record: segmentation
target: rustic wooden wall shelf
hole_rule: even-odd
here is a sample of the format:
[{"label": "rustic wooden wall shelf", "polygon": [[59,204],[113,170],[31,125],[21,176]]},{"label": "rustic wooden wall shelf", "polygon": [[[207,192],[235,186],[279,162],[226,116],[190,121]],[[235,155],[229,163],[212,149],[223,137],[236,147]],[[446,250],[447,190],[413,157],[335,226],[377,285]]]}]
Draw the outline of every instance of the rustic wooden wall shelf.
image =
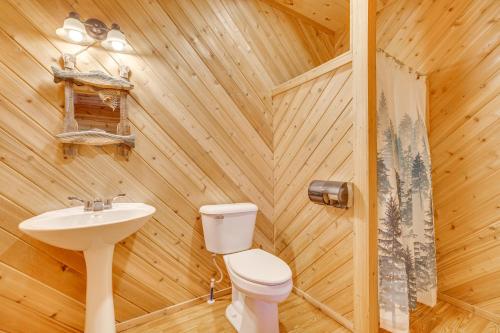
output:
[{"label": "rustic wooden wall shelf", "polygon": [[63,81],[65,85],[65,106],[64,131],[55,137],[64,144],[64,156],[75,156],[77,152],[77,145],[93,145],[97,146],[110,145],[117,145],[118,154],[128,158],[130,151],[135,145],[135,135],[130,133],[127,106],[127,96],[133,85],[128,81],[129,70],[128,66],[120,66],[120,77],[114,77],[100,71],[81,72],[75,71],[75,59],[73,55],[63,54],[64,70],[52,66],[55,83]]}]

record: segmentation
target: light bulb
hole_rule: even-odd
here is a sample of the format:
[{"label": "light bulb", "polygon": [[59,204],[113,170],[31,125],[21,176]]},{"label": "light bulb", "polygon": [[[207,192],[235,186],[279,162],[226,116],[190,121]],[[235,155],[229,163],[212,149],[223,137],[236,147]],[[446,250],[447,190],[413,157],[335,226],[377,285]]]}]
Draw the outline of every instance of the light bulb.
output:
[{"label": "light bulb", "polygon": [[83,33],[79,31],[71,29],[71,30],[68,31],[68,37],[73,41],[78,43],[83,41],[84,37]]},{"label": "light bulb", "polygon": [[123,50],[125,46],[123,42],[119,41],[112,41],[111,44],[112,48],[116,51],[123,51]]}]

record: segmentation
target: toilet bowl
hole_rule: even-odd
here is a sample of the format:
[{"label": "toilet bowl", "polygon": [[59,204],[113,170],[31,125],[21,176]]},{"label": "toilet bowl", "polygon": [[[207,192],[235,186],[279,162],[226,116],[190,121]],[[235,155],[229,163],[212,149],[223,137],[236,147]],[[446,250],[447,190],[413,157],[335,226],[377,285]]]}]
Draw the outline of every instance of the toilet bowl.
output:
[{"label": "toilet bowl", "polygon": [[284,301],[289,295],[293,286],[291,270],[286,263],[277,257],[260,249],[253,249],[224,256],[224,259],[232,285],[232,302],[226,310],[226,317],[239,333],[279,333],[278,303]]},{"label": "toilet bowl", "polygon": [[257,212],[257,206],[250,203],[210,205],[200,207],[206,248],[209,251],[216,254],[223,254],[226,266],[232,285],[232,301],[226,310],[226,317],[239,333],[279,333],[278,303],[284,301],[289,295],[293,286],[292,273],[288,265],[281,259],[261,249],[251,249]]}]

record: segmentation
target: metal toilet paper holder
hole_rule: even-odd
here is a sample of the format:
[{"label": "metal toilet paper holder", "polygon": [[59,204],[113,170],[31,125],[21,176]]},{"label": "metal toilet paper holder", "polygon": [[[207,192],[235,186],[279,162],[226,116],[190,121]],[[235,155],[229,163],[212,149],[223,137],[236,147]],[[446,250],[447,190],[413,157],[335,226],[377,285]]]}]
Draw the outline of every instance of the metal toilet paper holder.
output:
[{"label": "metal toilet paper holder", "polygon": [[313,180],[308,187],[308,196],[311,201],[317,204],[333,206],[333,207],[346,209],[352,207],[353,201],[353,188],[352,183],[348,182],[333,181],[317,180]]}]

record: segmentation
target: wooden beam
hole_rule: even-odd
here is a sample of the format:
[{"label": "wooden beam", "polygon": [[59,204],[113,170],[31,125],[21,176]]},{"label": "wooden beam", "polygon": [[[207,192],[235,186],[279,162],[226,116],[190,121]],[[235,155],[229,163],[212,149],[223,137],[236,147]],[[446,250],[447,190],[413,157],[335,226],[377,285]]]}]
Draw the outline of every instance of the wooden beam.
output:
[{"label": "wooden beam", "polygon": [[350,51],[348,51],[308,71],[285,82],[278,85],[272,89],[272,96],[275,96],[303,84],[316,78],[324,74],[334,70],[352,61],[352,55]]},{"label": "wooden beam", "polygon": [[293,292],[307,301],[319,309],[328,316],[349,330],[353,332],[353,323],[348,319],[341,314],[334,310],[330,307],[318,301],[313,297],[307,293],[294,286],[293,288]]},{"label": "wooden beam", "polygon": [[[117,332],[122,332],[135,327],[154,321],[163,317],[203,303],[208,299],[209,295],[207,294],[179,303],[142,315],[117,324],[116,327]],[[214,292],[214,297],[217,298],[225,296],[231,294],[231,288],[229,287],[218,291]]]},{"label": "wooden beam", "polygon": [[353,145],[354,167],[354,239],[353,243],[354,277],[354,331],[363,333],[378,332],[378,309],[377,242],[377,220],[376,165],[376,77],[375,67],[376,45],[376,0],[351,0],[351,42],[353,77],[353,112],[354,138]]},{"label": "wooden beam", "polygon": [[491,321],[497,324],[500,324],[500,315],[483,309],[477,306],[468,303],[463,301],[447,295],[443,293],[438,293],[438,299],[444,301],[464,310],[472,313],[473,314],[483,318],[489,321]]}]

